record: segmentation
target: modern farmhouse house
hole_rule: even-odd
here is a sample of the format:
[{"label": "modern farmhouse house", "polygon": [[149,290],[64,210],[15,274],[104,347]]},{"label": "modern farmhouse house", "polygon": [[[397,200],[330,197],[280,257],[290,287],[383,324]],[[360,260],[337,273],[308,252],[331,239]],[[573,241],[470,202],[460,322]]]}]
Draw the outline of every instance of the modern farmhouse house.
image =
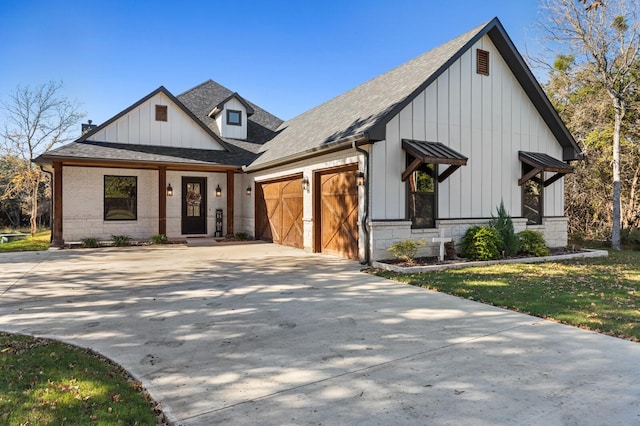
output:
[{"label": "modern farmhouse house", "polygon": [[436,253],[432,238],[442,235],[459,240],[470,225],[486,223],[502,200],[513,218],[517,230],[528,228],[541,231],[550,247],[567,245],[567,220],[564,216],[563,176],[573,170],[568,161],[580,159],[581,152],[497,18],[290,120],[286,123],[235,93],[210,80],[175,97],[163,86],[99,126],[87,126],[86,132],[74,142],[43,154],[35,160],[53,173],[54,211],[53,243],[58,245],[88,237],[108,239],[116,233],[144,240],[157,233],[170,237],[221,236],[242,232],[267,240],[316,252],[330,253],[366,262],[389,257],[388,246],[402,239],[423,239],[428,243],[423,254]]}]

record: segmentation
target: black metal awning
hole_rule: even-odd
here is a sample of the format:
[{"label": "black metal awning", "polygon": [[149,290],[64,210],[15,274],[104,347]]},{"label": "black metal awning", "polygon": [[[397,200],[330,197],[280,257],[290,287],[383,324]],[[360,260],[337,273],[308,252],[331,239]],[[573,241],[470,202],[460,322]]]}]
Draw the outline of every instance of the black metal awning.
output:
[{"label": "black metal awning", "polygon": [[454,150],[439,142],[431,142],[406,139],[402,139],[402,148],[415,158],[402,174],[402,181],[404,181],[423,164],[448,164],[451,166],[442,173],[438,175],[438,182],[442,182],[446,179],[461,166],[466,165],[468,158]]},{"label": "black metal awning", "polygon": [[526,164],[528,169],[518,181],[518,185],[522,185],[530,179],[534,179],[537,174],[544,172],[554,172],[557,174],[542,182],[545,187],[561,178],[566,174],[573,172],[573,167],[570,165],[560,160],[556,159],[544,153],[519,151],[519,158],[522,163]]}]

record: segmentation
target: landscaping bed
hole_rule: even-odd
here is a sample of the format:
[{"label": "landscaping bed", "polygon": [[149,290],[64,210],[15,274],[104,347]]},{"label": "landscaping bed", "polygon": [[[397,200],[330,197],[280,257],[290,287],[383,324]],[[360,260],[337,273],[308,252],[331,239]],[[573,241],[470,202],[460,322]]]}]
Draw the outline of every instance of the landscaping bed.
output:
[{"label": "landscaping bed", "polygon": [[437,257],[423,257],[415,258],[412,263],[398,259],[390,259],[371,262],[373,268],[403,273],[416,273],[434,271],[440,271],[450,269],[457,269],[475,266],[484,266],[501,264],[524,263],[537,263],[585,258],[602,257],[608,256],[607,250],[593,250],[585,249],[573,251],[561,248],[552,250],[549,256],[532,257],[526,256],[519,256],[494,260],[482,261],[476,261],[463,258],[446,259],[440,262]]}]

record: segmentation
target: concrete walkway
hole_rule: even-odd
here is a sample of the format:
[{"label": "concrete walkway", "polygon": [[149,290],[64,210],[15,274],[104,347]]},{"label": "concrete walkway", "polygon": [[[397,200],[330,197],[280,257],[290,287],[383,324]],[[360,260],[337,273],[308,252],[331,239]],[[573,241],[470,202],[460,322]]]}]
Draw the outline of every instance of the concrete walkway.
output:
[{"label": "concrete walkway", "polygon": [[175,246],[0,254],[0,330],[50,337],[92,348],[116,361],[136,376],[165,408],[171,420],[180,425],[245,424],[278,425],[294,424],[335,425],[447,424],[488,425],[587,425],[640,424],[640,345],[363,274],[356,263],[269,244],[245,246],[194,247]]}]

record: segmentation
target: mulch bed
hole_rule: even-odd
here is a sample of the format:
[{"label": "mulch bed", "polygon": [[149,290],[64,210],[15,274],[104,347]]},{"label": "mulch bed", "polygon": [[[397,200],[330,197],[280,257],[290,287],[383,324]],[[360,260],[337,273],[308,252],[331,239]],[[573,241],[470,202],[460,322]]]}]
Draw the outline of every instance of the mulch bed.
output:
[{"label": "mulch bed", "polygon": [[[379,262],[403,267],[426,266],[437,265],[456,264],[468,262],[473,262],[472,260],[460,257],[450,258],[446,258],[442,262],[438,260],[438,256],[429,256],[427,257],[416,257],[413,262],[408,262],[398,259],[388,259],[377,261]],[[585,251],[578,248],[574,250],[566,248],[550,248],[550,255],[554,256],[567,254],[580,253]],[[528,258],[533,256],[527,255],[520,255],[522,256],[506,257],[503,259],[509,259]]]}]

